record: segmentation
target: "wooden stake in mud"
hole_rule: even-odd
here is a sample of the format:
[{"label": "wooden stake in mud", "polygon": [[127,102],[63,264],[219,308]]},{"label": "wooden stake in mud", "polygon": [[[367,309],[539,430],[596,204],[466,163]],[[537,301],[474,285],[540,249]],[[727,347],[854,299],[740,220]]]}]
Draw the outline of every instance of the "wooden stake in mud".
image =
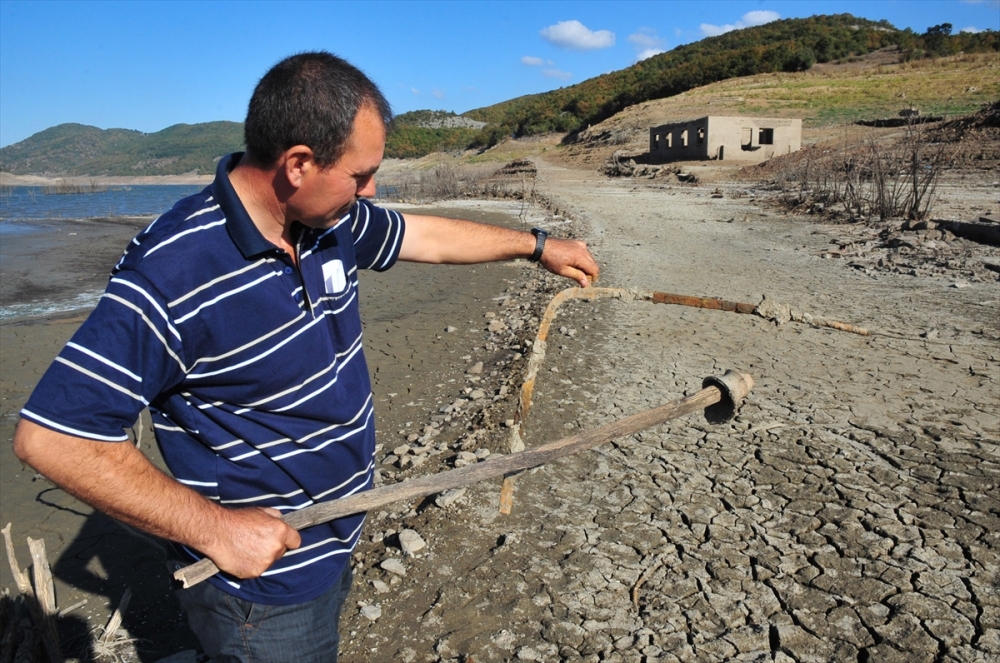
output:
[{"label": "wooden stake in mud", "polygon": [[[750,375],[727,371],[724,376],[706,378],[700,391],[692,395],[631,416],[601,427],[516,453],[493,457],[483,462],[374,489],[348,497],[308,507],[284,516],[283,521],[296,530],[376,508],[393,502],[418,498],[539,466],[565,456],[580,452],[680,417],[718,405],[728,413],[735,411],[754,385]],[[174,576],[186,589],[214,575],[219,570],[210,559],[205,559],[174,572]]]},{"label": "wooden stake in mud", "polygon": [[[652,291],[602,287],[577,288],[572,286],[556,294],[548,305],[541,320],[520,392],[519,404],[510,434],[509,452],[519,452],[525,448],[521,432],[530,408],[537,375],[544,360],[548,332],[562,304],[571,299],[591,301],[599,299],[619,299],[625,301],[648,301],[658,304],[676,305],[758,316],[780,323],[790,321],[805,323],[815,327],[824,327],[866,336],[870,333],[863,328],[806,314],[764,297],[763,301],[757,305],[720,299]],[[510,515],[513,503],[514,477],[512,473],[504,478],[500,491],[499,510],[502,514]]]}]

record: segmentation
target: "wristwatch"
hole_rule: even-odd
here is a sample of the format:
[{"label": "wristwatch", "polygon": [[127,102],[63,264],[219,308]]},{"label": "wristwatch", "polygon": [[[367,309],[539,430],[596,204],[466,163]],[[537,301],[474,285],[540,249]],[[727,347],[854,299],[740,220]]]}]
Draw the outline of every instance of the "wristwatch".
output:
[{"label": "wristwatch", "polygon": [[530,232],[536,237],[536,243],[534,251],[529,258],[530,261],[538,262],[543,252],[548,232],[545,230],[538,228],[532,228]]}]

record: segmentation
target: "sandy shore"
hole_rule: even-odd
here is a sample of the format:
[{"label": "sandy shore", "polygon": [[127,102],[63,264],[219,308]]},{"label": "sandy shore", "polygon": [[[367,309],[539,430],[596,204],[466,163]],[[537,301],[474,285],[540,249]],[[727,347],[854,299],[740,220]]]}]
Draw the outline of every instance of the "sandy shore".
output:
[{"label": "sandy shore", "polygon": [[[1000,656],[1000,282],[983,280],[957,288],[945,277],[860,272],[843,260],[823,258],[839,228],[775,214],[748,197],[745,183],[712,182],[719,190],[651,180],[609,180],[594,173],[541,163],[537,191],[549,201],[527,221],[585,235],[604,267],[601,284],[757,302],[764,293],[805,311],[873,329],[869,337],[727,313],[623,301],[568,304],[554,325],[524,436],[529,446],[593,427],[693,392],[704,377],[733,367],[753,374],[758,386],[735,421],[717,426],[692,416],[518,477],[512,516],[497,515],[497,484],[479,484],[445,507],[429,499],[373,512],[354,560],[357,581],[343,618],[343,661],[891,661],[987,661]],[[404,267],[362,280],[367,349],[378,403],[383,480],[402,480],[503,452],[540,306],[563,285],[522,263],[474,268]],[[130,634],[142,638],[139,659],[148,662],[193,645],[183,628],[157,552],[22,469],[4,445],[0,466],[3,521],[13,520],[16,537],[45,537],[55,562],[59,606],[90,600],[62,623],[69,634],[99,625],[129,585],[136,593],[125,622]],[[0,326],[4,439],[9,441],[19,405],[77,320]],[[414,556],[402,556],[397,533],[415,529],[428,545]],[[403,562],[405,577],[381,568],[389,557]],[[481,203],[479,212],[503,212],[506,203]],[[0,583],[10,587],[9,570],[0,569]]]}]

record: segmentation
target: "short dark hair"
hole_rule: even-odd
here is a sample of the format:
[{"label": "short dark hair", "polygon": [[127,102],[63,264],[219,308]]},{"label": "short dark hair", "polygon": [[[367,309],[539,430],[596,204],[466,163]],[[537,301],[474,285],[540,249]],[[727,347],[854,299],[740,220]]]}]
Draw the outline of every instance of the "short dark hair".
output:
[{"label": "short dark hair", "polygon": [[284,150],[300,143],[312,149],[317,166],[326,167],[336,162],[344,152],[358,112],[363,106],[368,105],[377,111],[387,127],[392,118],[390,105],[375,84],[360,70],[346,61],[325,51],[300,53],[286,58],[270,69],[259,81],[251,98],[244,127],[244,137],[248,155],[252,161],[260,165],[273,165]]}]

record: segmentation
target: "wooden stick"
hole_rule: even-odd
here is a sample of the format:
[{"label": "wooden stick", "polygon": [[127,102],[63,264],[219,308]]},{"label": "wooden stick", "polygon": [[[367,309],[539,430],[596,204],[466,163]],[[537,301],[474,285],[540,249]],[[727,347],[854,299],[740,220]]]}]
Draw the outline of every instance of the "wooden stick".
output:
[{"label": "wooden stick", "polygon": [[[396,501],[413,499],[476,483],[491,478],[539,466],[565,456],[580,452],[706,408],[728,397],[716,386],[708,386],[691,396],[668,403],[598,428],[517,453],[493,457],[483,462],[374,489],[348,497],[308,507],[284,516],[283,521],[296,530],[376,508]],[[187,588],[214,575],[219,570],[210,559],[206,558],[196,563],[178,570],[173,575]],[[747,392],[753,383],[749,375],[743,375],[743,384]],[[733,395],[738,403],[745,393]]]},{"label": "wooden stick", "polygon": [[[509,451],[513,453],[524,449],[522,429],[530,408],[537,375],[544,360],[548,332],[562,304],[571,299],[593,300],[611,298],[627,301],[649,301],[654,303],[692,307],[750,315],[754,314],[767,318],[759,309],[760,305],[719,299],[670,293],[620,288],[596,287],[583,288],[571,287],[556,294],[546,308],[539,326],[520,395],[519,406],[514,418],[515,423],[510,434]],[[868,336],[869,332],[864,328],[808,315],[789,308],[791,320],[819,328],[823,327]],[[502,514],[510,515],[513,503],[514,475],[504,477],[500,492],[499,509]]]},{"label": "wooden stick", "polygon": [[[27,606],[32,619],[41,638],[48,660],[52,663],[60,663],[64,660],[61,654],[58,638],[49,617],[31,585],[28,575],[21,570],[16,559],[11,534],[11,523],[8,523],[0,532],[5,540],[6,549],[11,570],[20,593]],[[33,541],[29,537],[28,542],[34,559],[35,551]],[[40,575],[37,569],[38,563],[36,560],[36,583]],[[44,565],[47,571],[48,567],[47,560]],[[41,548],[44,557],[44,543]],[[51,583],[51,575],[49,571],[49,583]]]},{"label": "wooden stick", "polygon": [[27,536],[27,541],[33,564],[32,565],[35,593],[42,615],[42,623],[37,624],[50,657],[56,656],[58,660],[62,660],[59,648],[59,638],[56,623],[56,617],[57,611],[53,579],[50,566],[48,561],[44,539],[33,539]]}]

